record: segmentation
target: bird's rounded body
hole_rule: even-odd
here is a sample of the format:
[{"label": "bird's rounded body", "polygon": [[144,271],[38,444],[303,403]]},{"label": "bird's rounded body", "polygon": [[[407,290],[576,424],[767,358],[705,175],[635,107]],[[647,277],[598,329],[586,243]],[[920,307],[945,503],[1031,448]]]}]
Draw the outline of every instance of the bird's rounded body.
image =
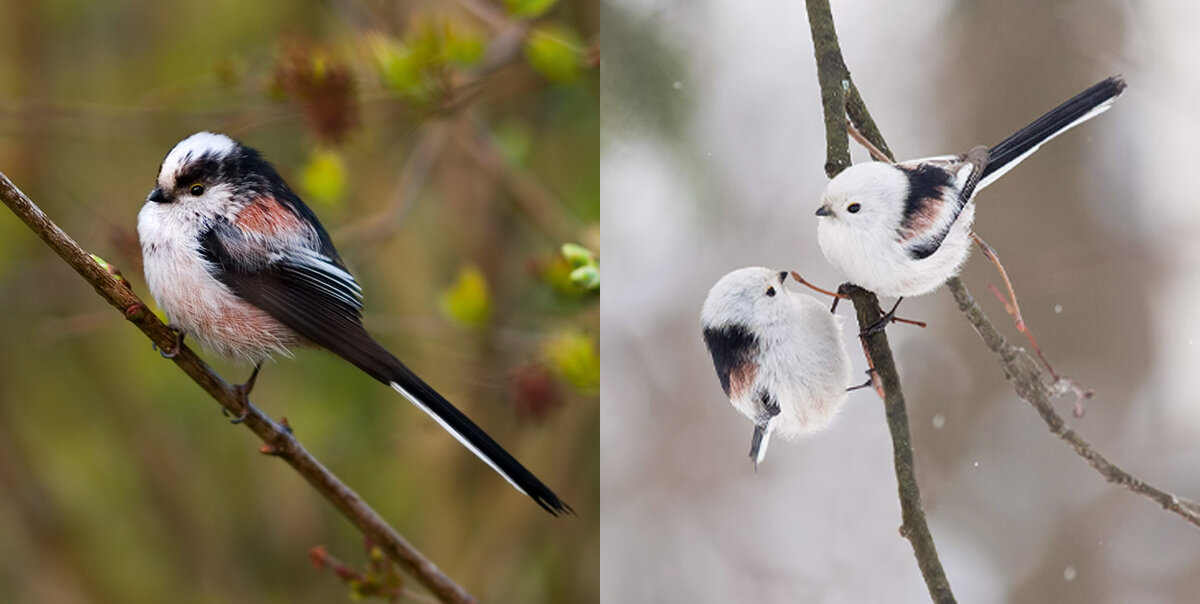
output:
[{"label": "bird's rounded body", "polygon": [[147,203],[139,213],[138,228],[143,253],[144,275],[150,292],[174,326],[196,340],[206,349],[230,359],[258,364],[276,355],[290,355],[290,349],[301,343],[302,339],[297,333],[264,311],[238,296],[214,276],[215,268],[201,253],[194,240],[177,234],[200,228],[189,223],[197,218],[189,213],[173,212],[159,204]]},{"label": "bird's rounded body", "polygon": [[845,398],[850,379],[850,365],[841,332],[840,319],[812,297],[782,287],[787,273],[758,267],[735,270],[724,277],[711,289],[701,312],[703,334],[721,384],[733,407],[756,426],[751,455],[756,462],[763,458],[771,433],[792,437],[814,433],[829,425]]},{"label": "bird's rounded body", "polygon": [[[924,216],[907,220],[903,213],[906,204],[882,201],[882,196],[901,190],[905,199],[912,196],[913,186],[908,175],[919,166],[943,163],[945,158],[929,158],[896,165],[879,162],[858,164],[847,169],[830,181],[823,196],[824,203],[843,208],[857,201],[865,206],[856,219],[879,208],[878,225],[865,225],[837,219],[820,220],[818,224],[818,243],[826,259],[851,282],[882,296],[895,297],[915,296],[930,293],[959,272],[969,256],[971,247],[971,230],[976,210],[974,199],[969,199],[955,216],[947,212],[943,217],[928,209]],[[923,242],[918,228],[935,231],[946,228],[944,235],[926,256],[912,252]],[[940,193],[948,193],[952,200],[956,194],[946,185]]]},{"label": "bird's rounded body", "polygon": [[246,385],[239,386],[245,396],[264,361],[276,355],[288,355],[294,346],[316,346],[330,351],[392,388],[430,416],[507,481],[553,515],[572,510],[490,436],[371,337],[362,324],[362,290],[345,267],[327,232],[312,211],[258,152],[223,135],[201,132],[180,141],[163,160],[155,186],[139,213],[138,224],[146,280],[152,295],[179,331],[224,357],[252,362],[256,368]]},{"label": "bird's rounded body", "polygon": [[928,293],[958,274],[969,255],[976,194],[1036,151],[1042,144],[1107,110],[1127,86],[1120,76],[1112,76],[1073,97],[991,148],[976,147],[961,155],[939,156],[898,163],[868,162],[852,166],[831,179],[824,190],[818,210],[818,240],[825,258],[854,284],[884,296],[903,297]]}]

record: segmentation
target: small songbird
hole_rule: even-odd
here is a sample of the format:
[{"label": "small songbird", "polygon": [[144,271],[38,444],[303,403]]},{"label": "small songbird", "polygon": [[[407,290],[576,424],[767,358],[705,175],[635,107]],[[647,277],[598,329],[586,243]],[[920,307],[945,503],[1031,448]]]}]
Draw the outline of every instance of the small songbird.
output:
[{"label": "small songbird", "polygon": [[750,454],[755,466],[764,459],[772,432],[791,437],[814,433],[829,425],[845,398],[850,379],[849,360],[840,329],[840,319],[812,297],[787,290],[783,284],[789,273],[759,267],[737,269],[722,277],[711,289],[701,311],[702,332],[722,388],[735,409],[754,424]]},{"label": "small songbird", "polygon": [[825,188],[819,209],[818,242],[827,260],[853,283],[883,296],[900,297],[927,294],[958,273],[969,254],[975,206],[974,196],[1054,137],[1106,111],[1127,86],[1121,76],[1113,76],[1078,94],[993,147],[976,147],[964,154],[923,158],[900,163],[868,162],[855,165],[835,176]]},{"label": "small songbird", "polygon": [[569,513],[572,509],[467,417],[372,338],[362,326],[362,293],[315,214],[258,152],[223,135],[201,132],[180,141],[163,160],[155,187],[138,215],[138,227],[148,288],[181,336],[192,336],[208,350],[255,365],[250,379],[238,389],[246,397],[264,361],[276,355],[291,356],[290,349],[311,345],[329,350],[409,399],[515,487],[551,514]]}]

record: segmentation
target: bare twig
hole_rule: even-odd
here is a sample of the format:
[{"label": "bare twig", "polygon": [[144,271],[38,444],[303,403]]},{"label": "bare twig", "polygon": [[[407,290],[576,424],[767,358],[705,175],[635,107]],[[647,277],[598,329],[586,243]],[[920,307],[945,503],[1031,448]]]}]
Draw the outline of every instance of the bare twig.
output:
[{"label": "bare twig", "polygon": [[951,291],[960,310],[964,313],[987,347],[997,355],[1018,396],[1032,404],[1052,433],[1066,442],[1087,462],[1108,481],[1151,499],[1167,510],[1172,512],[1200,528],[1200,505],[1151,486],[1107,460],[1074,431],[1066,427],[1066,422],[1053,408],[1050,401],[1056,394],[1043,378],[1043,373],[1035,360],[1022,350],[1009,344],[996,330],[959,278],[955,277],[947,281],[947,286]]},{"label": "bare twig", "polygon": [[399,226],[406,218],[425,188],[436,159],[440,153],[445,142],[447,124],[440,120],[434,120],[422,126],[417,135],[403,167],[398,174],[391,197],[382,209],[340,229],[335,233],[334,240],[352,241],[358,254],[367,254],[384,240],[397,232]]},{"label": "bare twig", "polygon": [[[939,603],[956,602],[941,564],[920,500],[904,396],[885,330],[879,330],[862,337],[877,382],[883,389],[887,420],[893,443],[894,463],[902,512],[901,535],[909,540],[932,600]],[[831,178],[850,165],[846,119],[848,112],[852,122],[881,152],[891,156],[887,146],[853,85],[841,51],[828,0],[806,0],[823,106],[827,152],[825,166],[826,174]],[[860,288],[847,288],[855,307],[860,328],[870,325],[883,315],[876,295]],[[849,104],[855,105],[852,113]]]},{"label": "bare twig", "polygon": [[517,209],[521,212],[542,232],[556,242],[571,241],[577,231],[575,217],[568,212],[565,205],[531,172],[509,160],[497,146],[490,133],[481,121],[471,115],[470,128],[460,131],[457,141],[484,173],[504,186]]},{"label": "bare twig", "polygon": [[[277,423],[252,406],[244,424],[264,442],[263,452],[279,457],[289,464],[363,533],[381,546],[389,556],[444,602],[463,603],[475,602],[473,598],[405,540],[353,491],[328,470],[299,443],[285,423]],[[129,288],[121,284],[83,250],[0,171],[0,200],[71,267],[93,286],[97,293],[133,323],[160,349],[169,349],[177,343],[176,334],[160,321]],[[229,412],[236,414],[242,410],[241,400],[235,391],[184,344],[171,360]]]},{"label": "bare twig", "polygon": [[995,250],[973,231],[970,235],[986,256],[998,270],[1008,292],[1008,299],[994,285],[989,285],[994,294],[1000,299],[1006,310],[1014,319],[1017,330],[1025,335],[1040,361],[1053,380],[1055,388],[1073,392],[1076,397],[1074,408],[1074,417],[1081,418],[1084,414],[1083,401],[1093,398],[1093,390],[1084,387],[1075,379],[1062,376],[1056,371],[1043,352],[1034,335],[1025,322],[1019,306],[1016,294],[1008,275]]},{"label": "bare twig", "polygon": [[886,162],[890,163],[892,159],[861,133],[851,120],[847,119],[847,130],[849,135],[869,152],[873,160],[881,162]]}]

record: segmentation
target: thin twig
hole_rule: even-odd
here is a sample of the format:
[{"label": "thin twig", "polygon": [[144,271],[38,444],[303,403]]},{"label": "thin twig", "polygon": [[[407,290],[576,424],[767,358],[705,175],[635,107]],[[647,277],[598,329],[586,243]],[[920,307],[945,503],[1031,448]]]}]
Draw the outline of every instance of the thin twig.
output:
[{"label": "thin twig", "polygon": [[[326,468],[299,443],[285,422],[277,423],[252,406],[244,424],[264,442],[263,452],[281,458],[302,476],[364,534],[383,547],[389,556],[444,602],[463,603],[475,602],[473,598],[406,541],[352,490]],[[96,292],[139,328],[159,349],[168,350],[177,344],[177,336],[152,313],[132,291],[117,281],[6,177],[0,171],[0,200],[71,267],[93,286]],[[242,410],[241,399],[235,391],[184,344],[171,360],[228,411],[236,415]]]},{"label": "thin twig", "polygon": [[570,241],[578,231],[577,220],[567,209],[567,204],[562,203],[548,187],[530,171],[508,159],[500,149],[485,125],[476,116],[469,116],[469,128],[459,131],[456,141],[467,152],[467,156],[474,161],[486,176],[500,183],[507,191],[516,208],[526,216],[534,226],[552,240],[557,242]]},{"label": "thin twig", "polygon": [[[901,535],[909,540],[932,601],[939,603],[954,603],[955,599],[938,556],[920,499],[904,397],[885,329],[863,336],[869,361],[885,394],[884,398],[887,420],[893,443],[893,454],[902,514]],[[831,178],[850,165],[846,119],[850,109],[848,101],[855,106],[850,116],[853,123],[883,152],[890,156],[887,146],[853,85],[842,55],[828,0],[806,0],[823,106],[827,152],[825,166],[826,173]],[[861,329],[870,325],[883,315],[876,295],[860,288],[849,288]]]},{"label": "thin twig", "polygon": [[1053,380],[1055,387],[1073,392],[1076,397],[1073,414],[1078,418],[1082,418],[1084,414],[1083,402],[1092,398],[1094,393],[1090,388],[1085,388],[1075,379],[1062,376],[1056,371],[1043,352],[1035,337],[1024,320],[1014,288],[1008,275],[995,250],[973,231],[970,235],[986,256],[998,270],[1008,292],[1008,299],[993,285],[988,285],[1003,304],[1006,310],[1014,319],[1017,330],[1025,335],[1040,361]]},{"label": "thin twig", "polygon": [[1054,410],[1051,401],[1055,394],[1047,384],[1036,361],[1022,350],[1009,344],[996,330],[959,278],[955,277],[947,281],[947,286],[953,294],[959,309],[964,313],[987,347],[997,355],[1017,394],[1032,405],[1047,425],[1051,432],[1066,442],[1086,461],[1108,481],[1151,499],[1167,510],[1178,515],[1191,524],[1200,527],[1200,504],[1179,497],[1151,486],[1112,463],[1095,450],[1079,435],[1067,427],[1064,419]]},{"label": "thin twig", "polygon": [[886,162],[891,163],[891,158],[881,150],[864,135],[854,124],[852,120],[847,119],[847,130],[849,135],[869,152],[873,160],[881,162]]},{"label": "thin twig", "polygon": [[433,120],[421,127],[416,135],[408,156],[396,179],[389,201],[379,210],[336,231],[333,240],[354,242],[355,252],[360,255],[368,255],[386,239],[395,235],[425,189],[436,160],[444,145],[448,124],[441,120]]}]

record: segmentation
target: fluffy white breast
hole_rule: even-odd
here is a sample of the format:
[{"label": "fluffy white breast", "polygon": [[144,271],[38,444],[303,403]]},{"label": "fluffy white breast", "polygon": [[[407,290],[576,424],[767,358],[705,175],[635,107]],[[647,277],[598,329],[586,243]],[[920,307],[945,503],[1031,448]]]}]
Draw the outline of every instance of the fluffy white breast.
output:
[{"label": "fluffy white breast", "polygon": [[289,347],[302,343],[298,335],[268,314],[238,297],[213,275],[215,268],[200,254],[199,237],[208,219],[202,214],[187,207],[187,199],[165,204],[147,201],[138,215],[138,232],[143,254],[144,273],[149,290],[170,321],[208,349],[229,358],[257,363],[277,354],[289,355]]},{"label": "fluffy white breast", "polygon": [[[914,259],[901,240],[900,226],[909,189],[908,180],[902,172],[893,166],[878,161],[851,166],[829,182],[821,200],[834,214],[818,218],[818,242],[826,260],[852,283],[887,297],[915,296],[931,292],[956,273],[966,259],[969,249],[969,234],[974,215],[974,202],[969,203],[954,221],[949,234],[938,251],[924,259]],[[854,203],[862,204],[859,213],[849,213],[848,207]]]},{"label": "fluffy white breast", "polygon": [[788,318],[760,335],[762,350],[758,380],[774,394],[780,406],[780,414],[771,422],[774,432],[785,437],[801,436],[822,430],[834,419],[850,384],[850,363],[842,335],[840,318],[830,312],[826,306],[810,296],[784,290]]}]

